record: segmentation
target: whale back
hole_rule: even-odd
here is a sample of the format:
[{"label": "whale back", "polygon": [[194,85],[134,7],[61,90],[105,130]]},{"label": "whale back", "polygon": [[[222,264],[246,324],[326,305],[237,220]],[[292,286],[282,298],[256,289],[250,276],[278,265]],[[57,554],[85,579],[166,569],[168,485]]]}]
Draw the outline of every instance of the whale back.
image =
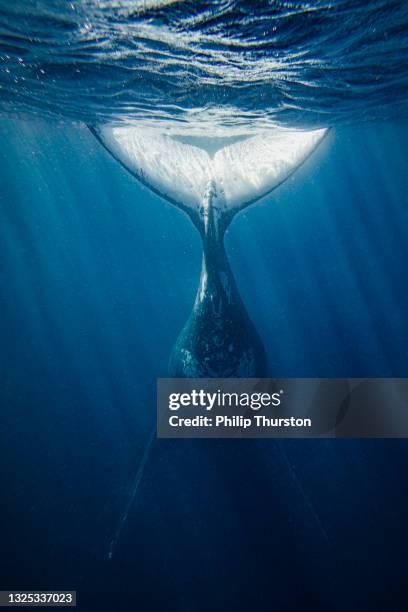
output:
[{"label": "whale back", "polygon": [[194,138],[181,139],[154,129],[135,126],[105,125],[92,130],[111,154],[130,172],[153,191],[187,212],[193,217],[199,216],[210,192],[217,198],[219,207],[233,214],[263,197],[284,181],[305,161],[326,135],[327,129],[304,131],[275,128],[251,137],[245,137],[212,151],[203,146],[196,146]]}]

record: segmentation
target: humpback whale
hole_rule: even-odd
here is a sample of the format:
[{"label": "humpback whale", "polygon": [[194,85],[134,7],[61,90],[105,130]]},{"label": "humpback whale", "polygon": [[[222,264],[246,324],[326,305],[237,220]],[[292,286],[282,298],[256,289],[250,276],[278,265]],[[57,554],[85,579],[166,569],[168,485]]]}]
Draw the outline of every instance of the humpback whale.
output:
[{"label": "humpback whale", "polygon": [[201,235],[203,247],[203,256],[200,282],[193,309],[174,346],[169,359],[169,376],[174,377],[261,377],[267,374],[266,354],[260,338],[244,306],[230,267],[224,246],[225,232],[236,214],[269,193],[288,178],[312,153],[327,133],[326,128],[308,131],[274,128],[256,135],[244,134],[229,139],[187,136],[133,125],[107,125],[91,129],[108,151],[131,173],[154,192],[181,209],[187,214]]}]

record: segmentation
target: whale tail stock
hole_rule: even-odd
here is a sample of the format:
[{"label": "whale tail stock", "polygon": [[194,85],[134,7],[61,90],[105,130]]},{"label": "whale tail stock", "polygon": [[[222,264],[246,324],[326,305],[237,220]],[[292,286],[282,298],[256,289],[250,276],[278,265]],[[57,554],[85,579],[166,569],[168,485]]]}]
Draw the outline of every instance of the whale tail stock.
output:
[{"label": "whale tail stock", "polygon": [[225,230],[237,213],[266,195],[287,179],[309,156],[322,140],[328,130],[322,129],[305,132],[276,128],[254,136],[244,135],[228,142],[215,138],[184,137],[163,133],[151,128],[107,125],[91,129],[109,152],[143,184],[188,214],[202,236],[203,244],[203,260],[200,284],[193,309],[173,348],[169,364],[169,375],[176,377],[256,377],[266,375],[266,358],[262,343],[244,307],[228,262],[223,243]]}]

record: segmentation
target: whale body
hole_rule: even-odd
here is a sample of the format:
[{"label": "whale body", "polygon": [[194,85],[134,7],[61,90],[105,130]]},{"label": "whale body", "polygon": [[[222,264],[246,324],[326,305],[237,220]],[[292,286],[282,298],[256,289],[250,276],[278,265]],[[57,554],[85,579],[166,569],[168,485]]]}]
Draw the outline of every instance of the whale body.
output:
[{"label": "whale body", "polygon": [[240,297],[224,248],[224,235],[235,214],[269,193],[288,178],[311,154],[327,133],[326,128],[305,132],[276,128],[254,136],[243,134],[234,138],[232,144],[217,138],[197,138],[161,132],[156,129],[136,126],[104,125],[92,130],[109,152],[140,181],[156,193],[181,209],[189,216],[201,235],[203,244],[203,258],[200,282],[193,309],[174,346],[169,361],[169,375],[176,377],[261,377],[267,375],[267,363],[264,347]]}]

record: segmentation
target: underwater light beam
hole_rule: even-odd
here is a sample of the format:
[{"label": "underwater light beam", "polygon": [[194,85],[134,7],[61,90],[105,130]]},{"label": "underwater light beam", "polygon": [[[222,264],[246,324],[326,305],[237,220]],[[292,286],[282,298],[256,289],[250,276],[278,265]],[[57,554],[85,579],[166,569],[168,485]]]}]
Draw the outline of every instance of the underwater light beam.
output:
[{"label": "underwater light beam", "polygon": [[287,179],[312,153],[329,130],[297,131],[280,128],[274,128],[255,136],[244,135],[230,144],[217,138],[181,138],[174,134],[164,134],[153,128],[106,125],[91,129],[109,152],[134,176],[153,191],[187,213],[201,235],[203,244],[203,259],[200,283],[193,309],[173,348],[169,363],[169,376],[176,377],[259,377],[266,375],[266,357],[263,345],[240,297],[224,248],[225,231],[237,213],[268,194]]}]

